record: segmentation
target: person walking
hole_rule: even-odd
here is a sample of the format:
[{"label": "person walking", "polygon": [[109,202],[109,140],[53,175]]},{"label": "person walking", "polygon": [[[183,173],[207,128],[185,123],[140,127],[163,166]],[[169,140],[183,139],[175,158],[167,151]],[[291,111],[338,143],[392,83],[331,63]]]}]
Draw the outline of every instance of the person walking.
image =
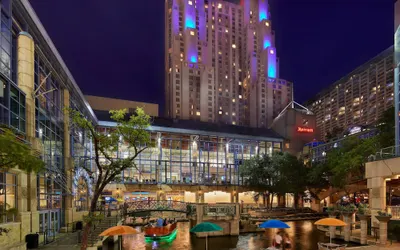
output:
[{"label": "person walking", "polygon": [[288,233],[285,233],[283,237],[283,249],[291,249],[292,247],[291,241],[289,236]]},{"label": "person walking", "polygon": [[280,249],[282,247],[282,243],[283,239],[281,235],[281,232],[277,232],[274,237],[273,242],[273,247],[277,248],[275,249]]}]

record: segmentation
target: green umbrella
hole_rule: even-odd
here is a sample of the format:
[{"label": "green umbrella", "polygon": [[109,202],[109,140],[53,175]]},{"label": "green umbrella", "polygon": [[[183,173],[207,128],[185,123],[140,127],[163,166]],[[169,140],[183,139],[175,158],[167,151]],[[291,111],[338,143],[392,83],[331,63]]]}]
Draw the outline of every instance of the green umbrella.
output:
[{"label": "green umbrella", "polygon": [[[219,225],[209,222],[202,222],[193,227],[190,231],[192,233],[209,232],[221,231],[223,230]],[[208,233],[206,236],[206,250],[208,249]]]}]

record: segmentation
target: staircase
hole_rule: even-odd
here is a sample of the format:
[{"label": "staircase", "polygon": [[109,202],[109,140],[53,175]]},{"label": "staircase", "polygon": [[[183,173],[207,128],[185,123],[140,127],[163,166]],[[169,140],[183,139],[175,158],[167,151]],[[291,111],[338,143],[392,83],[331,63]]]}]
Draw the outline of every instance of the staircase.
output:
[{"label": "staircase", "polygon": [[102,220],[92,226],[91,230],[88,237],[88,244],[89,246],[93,246],[97,242],[102,240],[102,237],[98,235],[100,234],[107,229],[111,227],[116,226],[120,218],[119,216],[109,216],[111,217],[106,217]]}]

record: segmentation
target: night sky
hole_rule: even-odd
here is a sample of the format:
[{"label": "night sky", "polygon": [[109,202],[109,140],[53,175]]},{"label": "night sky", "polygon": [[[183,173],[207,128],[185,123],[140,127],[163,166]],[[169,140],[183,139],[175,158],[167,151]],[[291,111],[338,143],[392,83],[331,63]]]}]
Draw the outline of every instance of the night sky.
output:
[{"label": "night sky", "polygon": [[[163,111],[164,94],[164,0],[30,0],[39,17],[84,94],[97,95],[139,101],[158,103]],[[295,82],[295,101],[304,102],[321,90],[393,44],[394,9],[393,0],[269,0],[273,26],[275,31],[277,52],[280,59],[280,77]]]}]

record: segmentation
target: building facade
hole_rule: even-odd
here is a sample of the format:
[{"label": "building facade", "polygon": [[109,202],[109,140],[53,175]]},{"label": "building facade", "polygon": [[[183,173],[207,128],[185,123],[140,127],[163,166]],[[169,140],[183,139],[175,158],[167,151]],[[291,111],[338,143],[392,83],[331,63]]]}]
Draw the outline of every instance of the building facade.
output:
[{"label": "building facade", "polygon": [[[77,187],[76,179],[85,178],[84,174],[78,177],[73,170],[73,155],[90,155],[90,142],[79,128],[69,126],[69,117],[63,108],[71,108],[80,112],[95,123],[97,119],[78,87],[72,76],[27,0],[0,1],[1,26],[0,89],[0,125],[11,128],[32,147],[34,151],[45,163],[45,170],[37,174],[28,174],[17,169],[11,169],[6,172],[0,170],[0,227],[7,227],[11,229],[10,233],[6,236],[0,236],[0,243],[4,248],[23,249],[26,234],[38,232],[51,235],[59,231],[61,227],[72,221],[71,214],[73,207],[73,200]],[[11,209],[19,211],[17,216],[10,217],[8,213]]]},{"label": "building facade", "polygon": [[283,108],[292,100],[293,92],[292,83],[279,78],[279,65],[270,15],[268,0],[245,0],[238,4],[223,1],[191,0],[165,0],[165,69],[166,115],[172,118],[198,120],[202,121],[254,127],[268,127]]},{"label": "building facade", "polygon": [[[119,181],[107,186],[105,190],[105,196],[111,196],[115,198],[123,198],[128,202],[139,198],[183,201],[188,202],[238,202],[242,200],[246,203],[254,203],[251,195],[245,195],[249,191],[258,191],[242,185],[243,181],[239,173],[239,168],[243,161],[259,154],[266,154],[270,155],[274,152],[279,152],[283,150],[284,139],[272,130],[263,128],[253,128],[230,125],[221,125],[189,120],[181,120],[162,118],[154,118],[153,122],[149,129],[153,146],[142,152],[135,161],[137,168],[128,169],[123,172]],[[101,131],[105,133],[116,126],[116,123],[109,119],[109,113],[96,111]],[[118,158],[127,158],[134,152],[121,142],[119,146],[112,156]],[[164,197],[160,197],[160,191],[164,191]],[[164,186],[168,186],[168,190],[162,190]]]},{"label": "building facade", "polygon": [[394,89],[393,46],[392,46],[345,76],[320,93],[305,105],[315,113],[317,120],[317,127],[320,129],[322,141],[326,138],[329,133],[341,133],[347,128],[354,125],[367,126],[375,124],[385,110],[393,106],[394,100]]}]

